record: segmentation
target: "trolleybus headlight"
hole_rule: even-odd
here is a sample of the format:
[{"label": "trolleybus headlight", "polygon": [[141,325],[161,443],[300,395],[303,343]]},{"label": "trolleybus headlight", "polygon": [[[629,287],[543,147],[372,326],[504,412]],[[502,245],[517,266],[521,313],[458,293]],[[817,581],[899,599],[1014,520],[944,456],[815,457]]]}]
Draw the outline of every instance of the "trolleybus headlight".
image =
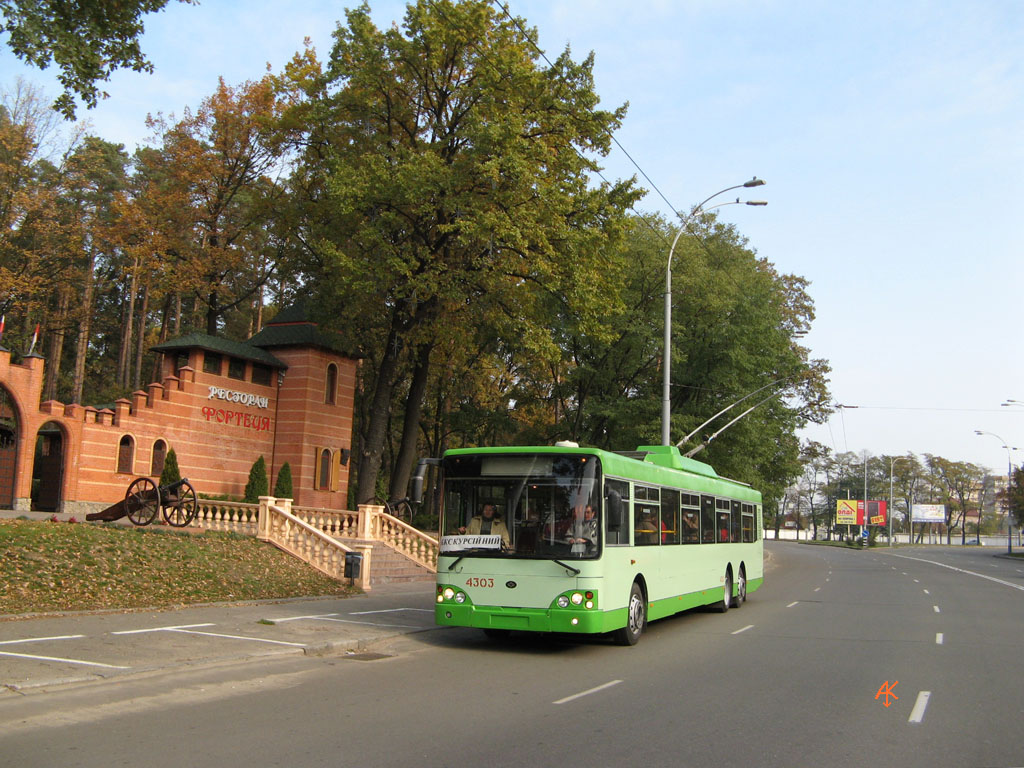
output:
[{"label": "trolleybus headlight", "polygon": [[561,608],[565,608],[569,606],[569,601],[568,597],[564,595],[560,595],[557,599],[557,605]]},{"label": "trolleybus headlight", "polygon": [[571,602],[575,605],[580,605],[583,601],[583,597],[582,593],[574,592],[571,596]]},{"label": "trolleybus headlight", "polygon": [[437,602],[440,603],[444,601],[444,598],[442,594],[438,594],[437,597]]},{"label": "trolleybus headlight", "polygon": [[594,608],[594,604],[592,600],[588,600],[585,604],[585,608],[590,609]]},{"label": "trolleybus headlight", "polygon": [[450,587],[446,587],[444,590],[443,595],[444,598],[450,600],[454,597],[455,593],[454,589]]},{"label": "trolleybus headlight", "polygon": [[466,594],[462,592],[455,593],[455,602],[460,604],[464,602],[466,598]]},{"label": "trolleybus headlight", "polygon": [[579,619],[575,617],[574,616],[571,620],[571,624],[574,625],[578,625],[579,621]]}]

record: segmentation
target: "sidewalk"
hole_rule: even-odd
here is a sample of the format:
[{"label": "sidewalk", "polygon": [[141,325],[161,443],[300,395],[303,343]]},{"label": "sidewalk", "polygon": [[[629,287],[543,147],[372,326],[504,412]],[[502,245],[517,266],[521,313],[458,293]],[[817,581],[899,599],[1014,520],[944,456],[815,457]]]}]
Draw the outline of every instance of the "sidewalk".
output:
[{"label": "sidewalk", "polygon": [[389,638],[434,628],[434,583],[383,584],[367,594],[348,598],[310,598],[123,612],[87,612],[25,618],[0,616],[0,699],[47,687],[198,666],[254,660],[286,654],[325,655],[357,653]]}]

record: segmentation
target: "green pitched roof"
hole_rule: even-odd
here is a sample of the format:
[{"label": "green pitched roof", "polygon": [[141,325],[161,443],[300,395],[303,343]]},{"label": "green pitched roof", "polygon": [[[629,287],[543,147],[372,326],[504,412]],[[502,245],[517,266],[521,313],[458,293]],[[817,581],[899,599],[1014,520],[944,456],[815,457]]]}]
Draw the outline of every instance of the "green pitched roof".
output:
[{"label": "green pitched roof", "polygon": [[252,339],[246,342],[238,342],[220,337],[211,336],[204,333],[195,332],[151,347],[152,351],[167,353],[196,348],[221,353],[238,358],[263,364],[274,368],[285,369],[287,365],[260,346],[252,344]]}]

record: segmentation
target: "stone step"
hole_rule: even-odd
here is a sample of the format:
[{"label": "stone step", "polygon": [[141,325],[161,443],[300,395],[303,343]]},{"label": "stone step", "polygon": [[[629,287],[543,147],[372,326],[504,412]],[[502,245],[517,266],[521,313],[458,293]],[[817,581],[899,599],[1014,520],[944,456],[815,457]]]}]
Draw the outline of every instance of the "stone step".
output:
[{"label": "stone step", "polygon": [[367,544],[371,546],[371,562],[370,581],[371,585],[376,584],[419,581],[428,582],[434,581],[435,577],[434,573],[410,560],[381,542],[350,539],[338,539],[348,547],[353,547],[357,544]]}]

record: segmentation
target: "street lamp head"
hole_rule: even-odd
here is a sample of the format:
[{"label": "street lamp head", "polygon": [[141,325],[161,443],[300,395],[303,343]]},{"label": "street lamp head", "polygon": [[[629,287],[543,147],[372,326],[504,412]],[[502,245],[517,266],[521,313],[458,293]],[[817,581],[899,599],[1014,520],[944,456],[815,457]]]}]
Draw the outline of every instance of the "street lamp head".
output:
[{"label": "street lamp head", "polygon": [[767,201],[761,200],[754,200],[750,201],[745,201],[745,204],[749,206],[765,206],[768,204]]},{"label": "street lamp head", "polygon": [[755,176],[749,181],[745,182],[742,186],[746,188],[750,188],[763,185],[766,183],[764,179],[759,179]]}]

